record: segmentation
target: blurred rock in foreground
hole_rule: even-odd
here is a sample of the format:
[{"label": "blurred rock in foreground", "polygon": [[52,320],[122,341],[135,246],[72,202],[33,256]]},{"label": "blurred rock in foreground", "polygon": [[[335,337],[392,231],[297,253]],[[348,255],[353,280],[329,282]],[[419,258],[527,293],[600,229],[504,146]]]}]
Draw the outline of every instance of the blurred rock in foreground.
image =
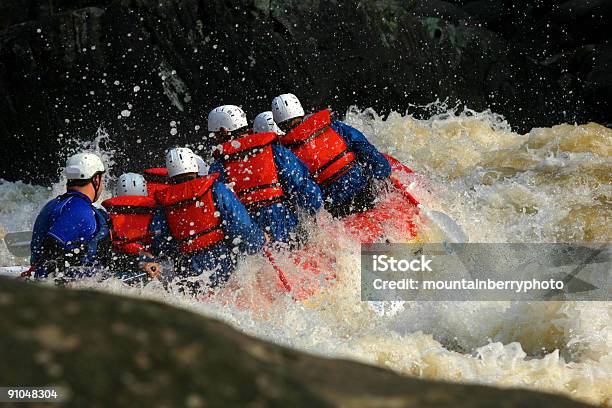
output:
[{"label": "blurred rock in foreground", "polygon": [[148,406],[152,407],[269,406],[285,406],[470,407],[577,407],[585,405],[561,397],[521,390],[502,390],[481,386],[450,384],[403,377],[382,369],[353,362],[314,357],[251,338],[220,322],[154,302],[119,297],[97,292],[55,289],[2,278],[0,282],[0,386],[63,385],[70,391],[69,406],[86,407]]}]

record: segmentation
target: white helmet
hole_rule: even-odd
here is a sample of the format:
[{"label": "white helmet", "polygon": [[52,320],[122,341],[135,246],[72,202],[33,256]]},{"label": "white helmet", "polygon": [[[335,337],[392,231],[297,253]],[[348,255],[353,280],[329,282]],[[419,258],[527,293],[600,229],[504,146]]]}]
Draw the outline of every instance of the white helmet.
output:
[{"label": "white helmet", "polygon": [[272,106],[273,118],[276,123],[280,124],[288,120],[303,116],[305,115],[303,108],[298,98],[293,94],[289,93],[287,94],[283,94],[274,98],[272,102]]},{"label": "white helmet", "polygon": [[195,155],[197,163],[198,163],[198,176],[204,176],[208,174],[209,167],[202,158],[201,156],[197,155]]},{"label": "white helmet", "polygon": [[87,180],[93,177],[97,173],[104,172],[105,168],[100,158],[96,154],[85,152],[70,156],[67,160],[64,172],[68,180],[78,179],[83,180]]},{"label": "white helmet", "polygon": [[211,132],[217,132],[224,128],[225,130],[230,132],[248,126],[248,124],[245,112],[240,107],[233,105],[224,105],[216,108],[211,111],[208,116],[208,130]]},{"label": "white helmet", "polygon": [[171,177],[188,173],[198,173],[199,169],[196,156],[190,148],[173,148],[166,153],[166,166],[168,170],[168,176]]},{"label": "white helmet", "polygon": [[139,174],[133,173],[126,173],[119,176],[117,184],[115,190],[116,196],[147,196],[147,184],[143,176]]},{"label": "white helmet", "polygon": [[278,126],[274,120],[272,111],[266,111],[268,112],[263,112],[256,116],[253,123],[253,130],[255,133],[266,132],[273,132],[279,135],[283,135],[284,133]]}]

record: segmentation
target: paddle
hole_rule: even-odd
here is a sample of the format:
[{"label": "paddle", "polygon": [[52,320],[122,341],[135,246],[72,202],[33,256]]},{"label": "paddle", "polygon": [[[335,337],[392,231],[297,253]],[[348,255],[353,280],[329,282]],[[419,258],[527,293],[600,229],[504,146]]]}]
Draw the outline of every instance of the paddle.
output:
[{"label": "paddle", "polygon": [[26,271],[29,268],[25,266],[9,266],[7,267],[0,267],[0,276],[16,277],[14,278],[16,278],[20,276],[22,272]]},{"label": "paddle", "polygon": [[[421,203],[408,191],[410,186],[406,187],[392,172],[390,179],[393,185],[403,194],[406,199],[421,210],[425,216],[439,228],[444,234],[449,243],[465,243],[469,241],[469,237],[458,224],[449,216],[443,212],[437,211],[429,210]],[[403,172],[409,174],[414,172],[409,168],[390,155],[384,154],[384,155],[390,163],[393,170]]]},{"label": "paddle", "polygon": [[30,257],[30,242],[32,238],[32,231],[22,231],[20,232],[10,232],[5,235],[4,240],[7,247],[9,251],[13,256],[20,257]]},{"label": "paddle", "polygon": [[264,247],[263,251],[265,255],[268,259],[274,269],[277,273],[280,280],[287,292],[291,292],[292,289],[286,277],[286,276],[282,270],[276,263],[275,259],[269,248],[265,247]]}]

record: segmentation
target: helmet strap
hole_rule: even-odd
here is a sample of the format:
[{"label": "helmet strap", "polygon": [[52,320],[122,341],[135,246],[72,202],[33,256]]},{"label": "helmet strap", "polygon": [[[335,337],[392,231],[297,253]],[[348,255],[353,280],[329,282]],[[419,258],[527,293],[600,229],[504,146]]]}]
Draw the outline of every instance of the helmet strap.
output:
[{"label": "helmet strap", "polygon": [[233,139],[244,134],[244,133],[248,133],[249,129],[249,127],[247,126],[243,126],[243,127],[227,133],[228,139]]},{"label": "helmet strap", "polygon": [[[296,117],[298,118],[293,118],[281,123],[282,124],[277,124],[280,129],[284,132],[287,133],[294,129],[296,127],[303,121],[304,117]],[[298,119],[300,120],[295,120]]]},{"label": "helmet strap", "polygon": [[94,201],[98,198],[99,198],[98,194],[101,187],[101,178],[97,183],[95,180],[97,176],[101,176],[102,173],[97,173],[91,178],[91,182],[94,189]]},{"label": "helmet strap", "polygon": [[180,184],[184,182],[192,180],[196,178],[197,178],[197,173],[187,173],[179,175],[173,177],[169,180],[171,184]]}]

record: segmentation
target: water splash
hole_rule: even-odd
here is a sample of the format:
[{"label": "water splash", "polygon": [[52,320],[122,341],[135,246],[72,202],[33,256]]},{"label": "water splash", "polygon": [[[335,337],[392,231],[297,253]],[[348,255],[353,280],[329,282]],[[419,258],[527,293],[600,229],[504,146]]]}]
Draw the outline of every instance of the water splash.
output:
[{"label": "water splash", "polygon": [[[419,377],[545,390],[604,405],[612,405],[612,306],[606,302],[441,302],[405,303],[392,313],[382,314],[360,301],[359,248],[357,241],[326,213],[306,226],[321,257],[332,259],[337,283],[328,285],[307,302],[295,302],[278,286],[275,274],[263,256],[254,256],[240,266],[230,283],[213,298],[195,299],[166,291],[156,282],[144,288],[129,288],[114,280],[81,282],[77,285],[130,296],[152,298],[228,322],[246,333],[320,355],[355,359]],[[420,120],[409,114],[392,113],[384,119],[371,109],[349,109],[345,122],[364,131],[370,140],[382,150],[397,157],[422,175],[415,182],[414,194],[430,208],[450,213],[467,230],[472,242],[509,242],[610,241],[610,218],[612,130],[596,124],[558,126],[535,129],[526,134],[514,133],[503,117],[489,111],[460,110],[437,103],[430,106],[432,117]],[[0,183],[0,224],[8,230],[29,228],[37,210],[51,194],[43,188],[17,183]],[[291,274],[303,273],[287,254],[278,254],[278,263]],[[0,251],[0,262],[15,262]]]}]

